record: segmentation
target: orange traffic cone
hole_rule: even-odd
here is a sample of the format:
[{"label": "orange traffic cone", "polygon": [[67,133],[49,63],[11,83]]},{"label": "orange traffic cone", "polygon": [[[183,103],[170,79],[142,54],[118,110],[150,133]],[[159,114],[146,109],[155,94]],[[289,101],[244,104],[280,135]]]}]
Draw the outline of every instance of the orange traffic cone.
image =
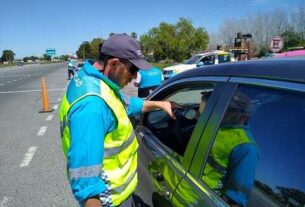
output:
[{"label": "orange traffic cone", "polygon": [[38,112],[41,113],[45,113],[54,111],[54,109],[50,109],[49,107],[48,94],[46,84],[45,78],[43,76],[41,80],[42,90],[42,110]]}]

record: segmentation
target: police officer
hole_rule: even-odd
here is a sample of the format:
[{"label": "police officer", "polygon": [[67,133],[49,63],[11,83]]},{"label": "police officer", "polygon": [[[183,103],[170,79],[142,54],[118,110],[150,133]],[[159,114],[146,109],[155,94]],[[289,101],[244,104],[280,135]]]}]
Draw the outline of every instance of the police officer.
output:
[{"label": "police officer", "polygon": [[75,65],[73,64],[75,64],[73,60],[71,59],[69,60],[68,61],[68,80],[72,79],[71,78],[72,75],[73,77],[74,73]]},{"label": "police officer", "polygon": [[120,89],[136,78],[138,67],[144,70],[152,67],[143,59],[138,42],[133,38],[125,34],[117,34],[111,36],[103,45],[100,49],[100,57],[92,66],[87,60],[82,69],[74,77],[69,84],[61,104],[60,111],[61,134],[63,151],[67,159],[67,172],[72,191],[81,206],[89,207],[106,206],[133,206],[132,196],[137,184],[137,153],[138,143],[128,116],[132,116],[158,108],[162,109],[175,119],[171,109],[175,104],[169,102],[153,101],[145,101],[136,97],[128,97],[121,93]]},{"label": "police officer", "polygon": [[144,98],[148,96],[151,92],[161,84],[164,79],[163,80],[163,75],[161,70],[159,68],[153,67],[147,70],[142,70],[140,69],[137,75],[137,77],[134,83],[134,87],[138,87],[138,97]]}]

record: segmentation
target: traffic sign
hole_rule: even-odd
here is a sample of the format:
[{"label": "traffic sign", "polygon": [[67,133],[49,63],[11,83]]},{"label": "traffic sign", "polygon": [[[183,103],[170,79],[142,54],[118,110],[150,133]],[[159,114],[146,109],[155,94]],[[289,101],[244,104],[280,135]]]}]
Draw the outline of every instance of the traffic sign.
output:
[{"label": "traffic sign", "polygon": [[283,49],[284,43],[284,41],[282,37],[280,36],[274,36],[274,38],[273,36],[269,45],[269,49],[273,52],[275,53],[279,52]]}]

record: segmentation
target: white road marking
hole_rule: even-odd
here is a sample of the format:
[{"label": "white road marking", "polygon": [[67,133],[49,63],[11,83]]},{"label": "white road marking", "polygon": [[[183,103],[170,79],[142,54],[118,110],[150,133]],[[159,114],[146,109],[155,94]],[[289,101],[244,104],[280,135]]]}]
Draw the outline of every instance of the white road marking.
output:
[{"label": "white road marking", "polygon": [[11,81],[8,81],[7,84],[11,83]]},{"label": "white road marking", "polygon": [[4,85],[6,84],[0,84],[0,86]]},{"label": "white road marking", "polygon": [[13,80],[16,81],[18,80]]},{"label": "white road marking", "polygon": [[46,119],[46,121],[51,121],[53,119],[53,115],[48,115]]},{"label": "white road marking", "polygon": [[37,149],[37,146],[33,146],[31,147],[30,147],[25,155],[23,160],[22,161],[20,165],[20,167],[27,167],[30,163]]},{"label": "white road marking", "polygon": [[[0,94],[4,94],[17,93],[24,93],[37,92],[41,92],[41,90],[27,90],[23,91],[4,91],[0,92]],[[58,88],[56,89],[50,89],[47,91],[63,91],[66,89]]]},{"label": "white road marking", "polygon": [[57,104],[52,107],[54,108],[52,109],[57,110],[58,106],[58,104]]},{"label": "white road marking", "polygon": [[47,129],[47,126],[42,126],[39,131],[38,130],[37,136],[43,136],[45,133]]}]

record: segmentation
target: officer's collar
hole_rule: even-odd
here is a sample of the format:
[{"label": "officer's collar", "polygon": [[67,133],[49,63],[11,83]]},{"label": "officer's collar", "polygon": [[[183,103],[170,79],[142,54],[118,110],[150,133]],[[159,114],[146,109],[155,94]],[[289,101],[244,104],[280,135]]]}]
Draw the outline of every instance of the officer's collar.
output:
[{"label": "officer's collar", "polygon": [[84,66],[85,72],[89,75],[102,80],[112,89],[114,90],[116,94],[120,97],[120,87],[109,79],[95,68],[94,66],[89,63],[91,62],[86,61]]}]

